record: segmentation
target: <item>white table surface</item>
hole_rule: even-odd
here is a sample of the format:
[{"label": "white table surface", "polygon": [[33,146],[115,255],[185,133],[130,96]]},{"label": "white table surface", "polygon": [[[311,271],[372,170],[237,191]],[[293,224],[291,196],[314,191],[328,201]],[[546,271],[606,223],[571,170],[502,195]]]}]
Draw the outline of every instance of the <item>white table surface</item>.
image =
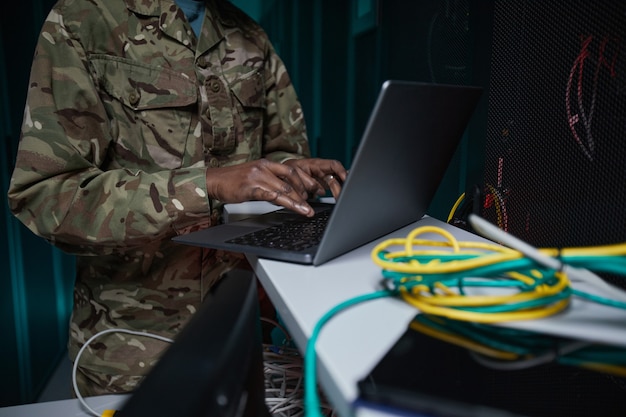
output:
[{"label": "white table surface", "polygon": [[[392,237],[405,237],[417,226],[434,225],[450,231],[460,240],[480,240],[477,236],[432,218],[426,218],[318,267],[300,265],[249,257],[258,277],[275,306],[297,346],[303,351],[317,321],[332,307],[351,298],[379,290],[382,277],[380,269],[371,259],[371,251],[377,243]],[[355,408],[353,404],[358,396],[357,382],[371,371],[401,336],[418,311],[398,298],[384,298],[360,304],[342,312],[329,321],[322,331],[316,347],[318,370],[318,380],[328,398],[342,417],[378,417],[386,415],[373,410]],[[626,346],[626,311],[602,306],[575,298],[569,309],[555,316],[539,320],[508,323],[506,326],[592,341]],[[89,415],[75,399],[0,408],[0,417],[85,417]],[[98,411],[106,409],[119,409],[125,396],[112,395],[88,398],[89,405]],[[239,217],[273,209],[272,205],[258,204],[231,210]],[[574,287],[588,291],[585,286],[573,283]],[[429,238],[439,238],[435,235],[425,235]]]},{"label": "white table surface", "polygon": [[[429,225],[440,227],[452,232],[458,240],[474,241],[482,238],[430,217],[426,217],[421,220],[318,267],[300,265],[249,257],[262,284],[278,311],[287,328],[300,350],[304,351],[308,340],[318,320],[330,309],[340,303],[356,296],[370,293],[379,290],[382,277],[380,269],[371,259],[371,252],[376,244],[391,237],[406,237],[415,227]],[[418,313],[415,309],[399,299],[385,298],[359,304],[339,314],[329,321],[322,331],[316,347],[318,368],[318,380],[330,401],[342,417],[356,416],[360,417],[384,415],[372,410],[356,409],[353,405],[358,395],[357,382],[371,371],[406,330],[410,321]],[[505,326],[592,341],[626,346],[626,311],[599,305],[575,298],[565,312],[546,319],[506,323]],[[572,284],[576,288],[589,290],[585,285]],[[424,238],[441,239],[435,235],[423,235]]]},{"label": "white table surface", "polygon": [[[62,400],[29,404],[0,408],[0,417],[93,417],[79,402],[77,399]],[[105,396],[88,397],[85,400],[91,408],[100,413],[108,409],[115,410],[119,410],[129,395],[103,395]]]}]

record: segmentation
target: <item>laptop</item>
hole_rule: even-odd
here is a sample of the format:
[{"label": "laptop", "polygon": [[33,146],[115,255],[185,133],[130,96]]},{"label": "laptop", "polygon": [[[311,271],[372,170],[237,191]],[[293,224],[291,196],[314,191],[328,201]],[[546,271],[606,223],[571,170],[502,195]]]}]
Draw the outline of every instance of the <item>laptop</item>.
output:
[{"label": "laptop", "polygon": [[[303,264],[319,265],[420,219],[425,213],[453,156],[481,94],[481,89],[477,87],[429,84],[409,81],[389,80],[383,83],[360,142],[341,193],[335,204],[312,203],[316,213],[313,218],[307,218],[289,210],[283,209],[175,237],[174,241],[186,244],[250,254],[265,258]],[[297,229],[295,248],[284,239],[286,229]],[[320,219],[324,222],[323,226],[307,224]],[[308,234],[320,230],[318,237]],[[262,238],[257,236],[269,233],[269,237]]]}]

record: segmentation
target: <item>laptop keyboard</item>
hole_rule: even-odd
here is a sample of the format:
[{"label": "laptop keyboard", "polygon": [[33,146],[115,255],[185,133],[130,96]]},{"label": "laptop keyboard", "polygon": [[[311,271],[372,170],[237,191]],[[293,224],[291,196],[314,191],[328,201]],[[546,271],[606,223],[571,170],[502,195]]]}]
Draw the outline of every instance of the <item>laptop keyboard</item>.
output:
[{"label": "laptop keyboard", "polygon": [[287,221],[283,223],[237,237],[228,241],[228,243],[233,243],[259,247],[275,248],[294,251],[302,251],[319,244],[332,210],[325,210],[315,214],[312,218],[304,217],[300,219]]}]

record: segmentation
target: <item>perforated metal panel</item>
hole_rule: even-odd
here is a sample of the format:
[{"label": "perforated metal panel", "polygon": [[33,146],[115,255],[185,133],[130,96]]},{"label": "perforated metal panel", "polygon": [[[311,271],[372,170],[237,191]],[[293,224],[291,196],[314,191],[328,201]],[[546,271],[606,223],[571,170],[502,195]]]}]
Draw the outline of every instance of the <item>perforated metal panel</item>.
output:
[{"label": "perforated metal panel", "polygon": [[[626,0],[574,0],[569,2],[516,0],[495,2],[484,185],[483,215],[501,228],[538,247],[563,247],[599,245],[626,241]],[[573,369],[559,383],[570,388],[554,395],[552,401],[559,406],[558,416],[616,415],[616,403],[622,404],[619,394],[606,401],[601,394],[618,388],[624,390],[623,381],[605,375],[585,376]],[[547,391],[552,390],[551,374],[540,372],[515,390],[523,398],[528,398],[529,386],[542,387]],[[604,275],[606,280],[626,289],[626,278]],[[599,392],[591,394],[590,386]]]},{"label": "perforated metal panel", "polygon": [[561,2],[528,0],[524,1],[498,1],[495,6],[485,171],[485,190],[487,195],[483,207],[483,215],[504,229],[536,246],[566,247],[595,245],[626,241],[626,2],[606,0]]}]

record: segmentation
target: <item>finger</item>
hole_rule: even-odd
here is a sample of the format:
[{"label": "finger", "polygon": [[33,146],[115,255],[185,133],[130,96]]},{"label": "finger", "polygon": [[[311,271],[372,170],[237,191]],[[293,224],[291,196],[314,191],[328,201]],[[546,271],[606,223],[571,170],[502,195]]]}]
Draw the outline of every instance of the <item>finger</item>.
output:
[{"label": "finger", "polygon": [[333,174],[335,177],[339,177],[339,184],[340,186],[344,183],[347,178],[348,172],[344,166],[338,161],[332,159],[331,163],[331,167]]},{"label": "finger", "polygon": [[308,204],[306,200],[298,197],[294,199],[288,194],[275,189],[258,187],[253,191],[253,200],[262,201],[266,201],[281,206],[298,213],[309,217],[314,214],[312,207]]},{"label": "finger", "polygon": [[[310,192],[320,195],[324,195],[329,189],[335,198],[340,194],[343,183],[347,177],[347,171],[339,161],[326,159],[312,158],[307,159],[293,160],[287,161],[290,165],[296,167],[301,172],[303,181]],[[332,174],[332,179],[328,176]]]},{"label": "finger", "polygon": [[346,180],[347,176],[347,171],[344,167],[339,161],[335,160],[322,160],[321,164],[317,167],[317,171],[323,173],[324,177],[331,176],[335,179],[341,184]]},{"label": "finger", "polygon": [[[308,192],[310,181],[306,175],[296,166],[292,166],[275,163],[269,163],[265,165],[273,175],[266,177],[266,182],[265,189],[271,192],[261,198],[266,201],[279,205],[303,215],[308,216],[312,216],[315,212],[307,202]],[[317,183],[314,188],[318,188]]]},{"label": "finger", "polygon": [[324,176],[324,180],[330,190],[332,194],[335,199],[338,198],[340,193],[341,193],[342,185],[343,181],[340,181],[335,175],[331,174]]},{"label": "finger", "polygon": [[[299,176],[299,182],[303,185],[304,189],[304,193],[301,195],[306,199],[308,196],[317,194],[322,196],[325,192],[325,185],[320,184],[318,180],[312,177],[304,171],[298,168],[295,168]],[[284,180],[289,181],[289,178]]]},{"label": "finger", "polygon": [[314,211],[312,207],[308,204],[306,200],[297,201],[283,194],[277,196],[273,203],[281,206],[300,214],[305,216],[310,217],[314,215]]},{"label": "finger", "polygon": [[255,185],[251,196],[253,200],[266,201],[274,204],[279,205],[303,215],[310,216],[314,214],[313,210],[306,200],[308,196],[297,172],[292,168],[282,166],[278,164],[268,162],[261,165],[267,168],[260,171],[256,177],[255,181]]},{"label": "finger", "polygon": [[[277,178],[282,181],[284,186],[283,188],[288,194],[292,192],[297,194],[302,199],[306,199],[311,188],[310,180],[297,166],[293,166],[280,164],[273,164],[272,169]],[[315,187],[317,187],[316,183]]]},{"label": "finger", "polygon": [[335,160],[320,160],[320,164],[316,167],[317,171],[323,175],[333,175],[341,184],[345,181],[347,177],[347,171],[343,165],[339,161]]},{"label": "finger", "polygon": [[293,168],[298,175],[301,183],[306,191],[306,195],[303,197],[306,198],[312,195],[324,195],[326,186],[325,184],[320,183],[319,179],[311,176],[310,170],[305,161],[307,160],[292,160],[287,162],[284,164]]}]

